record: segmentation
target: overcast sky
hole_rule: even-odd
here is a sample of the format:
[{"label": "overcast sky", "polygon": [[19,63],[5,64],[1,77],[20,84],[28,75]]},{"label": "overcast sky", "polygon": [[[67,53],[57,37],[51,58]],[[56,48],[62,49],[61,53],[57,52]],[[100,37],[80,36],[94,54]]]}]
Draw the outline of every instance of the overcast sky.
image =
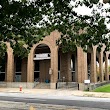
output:
[{"label": "overcast sky", "polygon": [[[86,7],[83,5],[84,6],[80,6],[77,8],[73,10],[75,11],[79,14],[84,15],[91,15],[92,10],[90,8]],[[110,8],[110,4],[109,3],[105,3],[107,4],[104,4],[104,8]],[[100,15],[106,16],[107,14],[107,13],[103,13],[99,10],[98,9],[98,8],[96,9],[102,14]],[[110,24],[108,24],[106,23],[108,28],[110,29]],[[103,3],[103,0],[100,0],[100,3]],[[72,5],[74,5],[74,2],[71,2]],[[95,4],[94,7],[96,7]],[[108,13],[109,15],[110,15],[110,13]]]}]

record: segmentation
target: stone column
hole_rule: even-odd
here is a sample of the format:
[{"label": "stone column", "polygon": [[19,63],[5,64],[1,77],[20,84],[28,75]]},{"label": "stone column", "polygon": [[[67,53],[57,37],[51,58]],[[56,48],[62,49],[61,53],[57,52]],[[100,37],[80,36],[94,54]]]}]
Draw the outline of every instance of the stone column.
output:
[{"label": "stone column", "polygon": [[91,81],[92,83],[96,83],[97,81],[96,66],[96,47],[93,47],[91,54],[91,77],[90,75]]},{"label": "stone column", "polygon": [[[69,53],[62,53],[61,51],[60,58],[60,71],[61,77],[64,81],[65,82],[71,82],[72,80],[71,67],[71,54]],[[62,78],[65,77],[65,79]]]},{"label": "stone column", "polygon": [[78,78],[76,77],[78,77],[77,73],[78,75],[77,68],[77,55],[75,55],[75,82],[78,82]]},{"label": "stone column", "polygon": [[33,54],[31,53],[29,53],[27,67],[27,82],[34,82],[34,67]]},{"label": "stone column", "polygon": [[81,47],[78,47],[77,50],[77,81],[80,83],[84,83],[84,80],[88,79],[87,78],[87,53],[84,53]]},{"label": "stone column", "polygon": [[27,82],[27,58],[25,58],[23,59],[22,60],[21,73],[21,81],[23,82]]},{"label": "stone column", "polygon": [[109,81],[109,77],[108,66],[108,54],[106,52],[105,59],[105,80],[108,81]]},{"label": "stone column", "polygon": [[33,56],[34,58],[33,52],[30,52],[28,57],[27,66],[27,88],[33,88],[34,86],[34,65]]},{"label": "stone column", "polygon": [[51,83],[50,88],[52,89],[56,89],[56,85],[58,80],[58,51],[56,46],[53,50],[52,48],[51,55],[51,66],[52,74],[50,74],[50,83],[51,81],[50,85]]},{"label": "stone column", "polygon": [[13,50],[11,49],[9,44],[7,44],[8,49],[7,50],[7,68],[6,81],[9,82],[13,82],[14,76],[14,59]]},{"label": "stone column", "polygon": [[100,80],[102,83],[104,79],[103,70],[103,52],[102,50],[99,54],[99,70],[100,76]]},{"label": "stone column", "polygon": [[[5,63],[5,82],[7,81],[7,60],[6,60],[6,63]],[[7,57],[7,54],[6,57]],[[7,58],[6,59],[7,59]]]},{"label": "stone column", "polygon": [[80,47],[78,47],[77,50],[77,64],[76,62],[77,66],[77,81],[79,85],[79,90],[84,90],[85,88],[84,80],[87,80],[87,53],[83,52],[82,48]]}]

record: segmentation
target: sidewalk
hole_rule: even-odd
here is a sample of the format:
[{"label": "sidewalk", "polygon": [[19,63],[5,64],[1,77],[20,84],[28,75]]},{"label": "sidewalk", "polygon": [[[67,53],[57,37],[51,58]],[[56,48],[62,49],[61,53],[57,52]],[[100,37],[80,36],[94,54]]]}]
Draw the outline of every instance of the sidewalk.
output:
[{"label": "sidewalk", "polygon": [[110,93],[95,92],[88,92],[75,90],[69,89],[56,89],[58,90],[50,89],[24,89],[23,87],[21,92],[19,88],[0,88],[0,92],[11,93],[20,93],[24,94],[22,93],[27,94],[31,94],[35,95],[33,94],[42,95],[47,95],[62,96],[78,96],[93,97],[108,98],[110,98]]}]

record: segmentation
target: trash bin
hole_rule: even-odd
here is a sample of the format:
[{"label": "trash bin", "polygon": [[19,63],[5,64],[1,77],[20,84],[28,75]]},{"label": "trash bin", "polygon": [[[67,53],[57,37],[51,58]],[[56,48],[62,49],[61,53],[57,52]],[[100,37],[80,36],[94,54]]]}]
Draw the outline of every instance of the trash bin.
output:
[{"label": "trash bin", "polygon": [[47,79],[44,81],[47,83],[51,82]]}]

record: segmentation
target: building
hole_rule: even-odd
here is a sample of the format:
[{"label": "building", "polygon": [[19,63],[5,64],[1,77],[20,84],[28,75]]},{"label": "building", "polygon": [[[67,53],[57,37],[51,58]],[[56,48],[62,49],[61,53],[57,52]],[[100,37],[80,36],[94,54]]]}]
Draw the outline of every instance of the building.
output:
[{"label": "building", "polygon": [[[104,51],[104,46],[99,54],[97,50],[97,46],[92,46],[94,47],[88,48],[88,53],[83,52],[82,48],[81,47],[77,47],[76,51],[72,52],[64,53],[63,54],[60,47],[56,45],[56,40],[60,37],[60,33],[58,31],[54,31],[48,36],[44,38],[45,39],[32,47],[30,52],[28,58],[26,58],[22,59],[18,57],[14,57],[12,48],[11,48],[9,43],[7,43],[7,52],[5,58],[0,60],[0,86],[15,87],[24,86],[22,87],[32,88],[37,86],[39,82],[48,83],[50,88],[56,89],[59,85],[59,83],[68,85],[70,84],[75,85],[73,84],[78,84],[79,89],[84,89],[86,84],[83,82],[87,81],[90,81],[91,85],[95,85],[94,86],[98,83],[99,84],[104,82],[104,83],[109,81],[108,63],[108,59],[110,59],[110,53]],[[106,3],[110,0],[104,0],[105,4]],[[97,67],[99,70],[99,74],[97,74]],[[97,66],[97,62],[99,66],[98,68]],[[105,66],[103,66],[103,63],[105,63]],[[74,82],[76,83],[71,83]]]},{"label": "building", "polygon": [[[0,75],[0,86],[15,87],[24,86],[22,87],[29,88],[33,88],[38,86],[41,82],[45,84],[48,84],[51,89],[55,89],[59,86],[58,84],[62,82],[68,84],[73,84],[72,82],[79,84],[79,89],[84,89],[85,87],[84,81],[90,80],[90,83],[94,85],[98,83],[98,84],[104,82],[108,82],[109,80],[108,66],[109,52],[105,52],[103,47],[101,52],[99,53],[97,50],[97,46],[92,46],[94,47],[88,48],[88,53],[83,52],[82,48],[81,47],[77,47],[76,51],[72,52],[64,53],[63,54],[60,47],[56,45],[56,40],[60,37],[60,33],[57,31],[53,31],[50,35],[45,37],[43,41],[41,41],[37,44],[33,45],[29,54],[28,58],[21,59],[17,57],[15,59],[14,57],[12,48],[11,48],[9,42],[7,45],[7,51],[5,59],[1,59],[0,66],[1,70]],[[97,63],[99,63],[99,75],[98,77],[96,71],[97,65]],[[105,61],[105,73],[103,73],[103,64]]]}]

